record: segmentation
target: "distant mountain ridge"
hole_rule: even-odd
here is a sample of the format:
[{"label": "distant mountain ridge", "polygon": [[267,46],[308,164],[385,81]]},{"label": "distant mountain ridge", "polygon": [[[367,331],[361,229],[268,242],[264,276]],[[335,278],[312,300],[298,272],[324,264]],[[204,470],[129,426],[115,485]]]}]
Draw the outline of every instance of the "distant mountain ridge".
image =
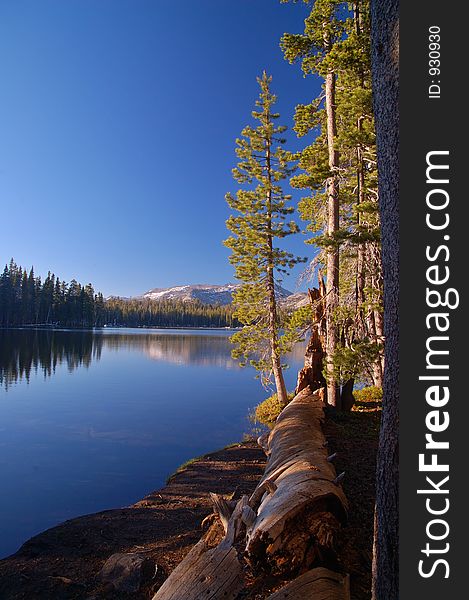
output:
[{"label": "distant mountain ridge", "polygon": [[185,301],[198,300],[204,304],[210,304],[227,305],[231,303],[232,299],[232,294],[240,284],[228,284],[222,285],[210,285],[198,284],[178,286],[167,288],[155,288],[150,290],[143,294],[143,298],[155,300],[180,300]]},{"label": "distant mountain ridge", "polygon": [[[156,300],[180,300],[184,301],[197,300],[204,304],[219,305],[229,305],[232,301],[232,295],[235,290],[239,288],[241,284],[228,283],[223,285],[215,285],[197,284],[169,287],[171,288],[154,288],[144,293],[141,298]],[[291,298],[295,305],[307,296],[303,293],[297,293],[295,294],[277,284],[276,289],[277,296],[283,301]]]}]

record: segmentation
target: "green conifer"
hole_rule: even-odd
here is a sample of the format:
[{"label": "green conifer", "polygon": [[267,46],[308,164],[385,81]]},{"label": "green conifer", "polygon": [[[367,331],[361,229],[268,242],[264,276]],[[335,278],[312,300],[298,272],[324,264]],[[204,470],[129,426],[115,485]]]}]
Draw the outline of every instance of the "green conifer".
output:
[{"label": "green conifer", "polygon": [[233,213],[227,221],[227,228],[233,233],[224,243],[232,252],[229,260],[235,267],[235,276],[244,283],[234,294],[235,317],[243,324],[243,329],[232,336],[232,341],[236,346],[232,356],[241,359],[243,365],[248,362],[261,372],[264,384],[273,376],[280,403],[287,404],[287,393],[282,370],[280,337],[282,326],[276,294],[276,276],[284,274],[302,259],[279,247],[275,242],[300,231],[294,220],[286,221],[294,209],[286,204],[292,197],[284,192],[280,183],[289,178],[293,171],[291,156],[281,147],[285,142],[282,136],[287,127],[275,124],[279,114],[272,111],[277,98],[270,91],[271,77],[264,73],[258,80],[261,91],[252,116],[258,123],[257,127],[248,126],[243,129],[241,138],[236,140],[236,153],[240,161],[233,171],[234,179],[243,186],[234,196],[228,192],[226,199]]}]

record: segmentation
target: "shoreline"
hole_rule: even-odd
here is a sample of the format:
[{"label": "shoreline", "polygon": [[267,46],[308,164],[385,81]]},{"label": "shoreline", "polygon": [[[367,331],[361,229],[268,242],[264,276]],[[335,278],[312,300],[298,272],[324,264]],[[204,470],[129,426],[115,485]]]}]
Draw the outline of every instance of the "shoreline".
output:
[{"label": "shoreline", "polygon": [[[34,536],[23,544],[16,553],[0,560],[0,597],[15,600],[31,599],[42,600],[82,599],[131,600],[146,600],[162,583],[161,579],[172,571],[202,535],[201,523],[212,511],[209,492],[228,495],[252,493],[264,469],[265,455],[257,443],[250,441],[230,446],[195,459],[170,476],[165,486],[152,492],[136,503],[128,507],[111,509],[74,518]],[[156,564],[156,578],[134,593],[118,592],[100,579],[99,573],[106,560],[114,553],[142,553]]]},{"label": "shoreline", "polygon": [[[0,598],[16,600],[148,600],[207,530],[201,524],[212,512],[211,491],[236,500],[244,494],[251,494],[263,473],[266,461],[265,454],[255,441],[245,441],[207,454],[182,465],[169,477],[165,486],[152,492],[131,506],[107,510],[69,520],[35,536],[23,544],[15,554],[0,560]],[[379,409],[362,403],[361,410],[349,414],[327,411],[323,430],[332,453],[337,452],[336,467],[339,472],[346,471],[346,476],[342,484],[349,503],[349,522],[342,528],[337,549],[340,564],[350,575],[352,598],[358,600],[370,600],[375,488],[375,463],[380,413]],[[122,553],[138,555],[152,563],[151,576],[137,591],[123,593],[101,578],[100,571],[111,556]],[[249,582],[245,598],[251,600],[262,600],[286,581],[270,577],[261,582]]]},{"label": "shoreline", "polygon": [[9,327],[1,326],[0,330],[6,331],[13,330],[25,330],[62,331],[78,331],[91,332],[116,329],[131,329],[140,330],[144,329],[153,330],[180,330],[203,331],[237,331],[241,329],[240,327],[235,328],[225,327],[216,327],[178,326],[131,326],[123,325],[121,326],[113,325],[98,327],[70,327],[51,325],[22,325]]}]

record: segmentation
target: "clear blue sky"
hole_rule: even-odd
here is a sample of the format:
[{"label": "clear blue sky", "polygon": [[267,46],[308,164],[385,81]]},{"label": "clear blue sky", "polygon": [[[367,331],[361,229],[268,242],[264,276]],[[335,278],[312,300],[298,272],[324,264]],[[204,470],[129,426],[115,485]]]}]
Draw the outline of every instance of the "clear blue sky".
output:
[{"label": "clear blue sky", "polygon": [[[318,93],[319,81],[303,77],[299,66],[290,66],[284,59],[278,43],[283,32],[301,32],[307,9],[303,4],[282,4],[277,0],[2,0],[0,7],[0,199],[1,210],[0,257],[2,265],[13,256],[18,263],[44,275],[50,269],[63,279],[91,282],[104,294],[137,295],[150,288],[189,283],[223,283],[234,280],[227,250],[222,245],[228,213],[224,193],[237,190],[230,171],[235,164],[234,141],[248,122],[258,91],[256,78],[265,68],[273,77],[273,89],[278,95],[282,123],[291,127],[295,103],[308,102]],[[302,255],[311,254],[311,248],[304,246],[303,236],[297,236],[290,246]],[[290,132],[291,149],[305,144]],[[300,269],[284,283],[293,290]]]}]

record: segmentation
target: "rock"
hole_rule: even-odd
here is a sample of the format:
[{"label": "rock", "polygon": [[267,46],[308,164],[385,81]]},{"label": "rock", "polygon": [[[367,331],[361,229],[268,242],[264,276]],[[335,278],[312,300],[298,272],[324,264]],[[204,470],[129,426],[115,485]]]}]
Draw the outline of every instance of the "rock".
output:
[{"label": "rock", "polygon": [[99,577],[103,582],[111,584],[116,591],[121,592],[132,593],[137,591],[154,577],[156,570],[156,564],[153,559],[138,553],[116,553],[109,557],[100,571]]}]

